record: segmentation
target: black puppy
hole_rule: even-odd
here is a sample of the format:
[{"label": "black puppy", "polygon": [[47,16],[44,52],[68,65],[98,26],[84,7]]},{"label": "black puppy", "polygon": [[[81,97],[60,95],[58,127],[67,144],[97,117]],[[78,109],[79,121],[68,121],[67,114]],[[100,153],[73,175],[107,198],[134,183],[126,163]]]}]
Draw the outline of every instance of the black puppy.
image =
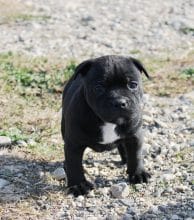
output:
[{"label": "black puppy", "polygon": [[65,86],[63,94],[63,104],[61,128],[63,137],[65,144],[65,166],[68,182],[69,191],[75,195],[85,194],[94,186],[87,181],[84,175],[82,164],[82,159],[85,148],[89,147],[98,152],[100,152],[117,147],[121,156],[123,163],[127,163],[127,172],[129,176],[129,182],[133,184],[137,183],[146,182],[150,176],[144,169],[141,156],[142,138],[141,126],[142,122],[142,115],[140,105],[143,93],[141,79],[141,72],[144,72],[147,77],[149,77],[147,72],[141,63],[137,59],[118,56],[105,56],[98,58],[85,61],[77,67],[74,74]]}]

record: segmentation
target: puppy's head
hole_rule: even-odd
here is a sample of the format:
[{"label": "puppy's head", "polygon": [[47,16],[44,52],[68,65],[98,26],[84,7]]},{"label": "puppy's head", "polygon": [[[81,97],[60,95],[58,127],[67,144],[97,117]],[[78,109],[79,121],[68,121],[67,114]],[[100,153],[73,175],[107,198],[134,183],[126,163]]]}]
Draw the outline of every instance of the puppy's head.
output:
[{"label": "puppy's head", "polygon": [[79,65],[76,69],[74,77],[76,78],[80,73],[83,80],[85,98],[89,106],[98,117],[105,122],[109,122],[119,124],[129,124],[131,126],[138,121],[141,116],[140,105],[141,100],[143,93],[142,89],[141,76],[142,71],[147,77],[149,77],[147,72],[141,63],[137,59],[118,56],[106,56],[98,58],[85,61]]}]

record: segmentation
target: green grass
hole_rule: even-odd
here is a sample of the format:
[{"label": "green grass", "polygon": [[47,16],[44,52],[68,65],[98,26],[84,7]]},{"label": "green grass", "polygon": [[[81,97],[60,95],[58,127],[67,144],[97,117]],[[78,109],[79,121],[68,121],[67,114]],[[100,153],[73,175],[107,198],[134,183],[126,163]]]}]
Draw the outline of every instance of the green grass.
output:
[{"label": "green grass", "polygon": [[181,27],[181,32],[185,34],[194,34],[194,28],[188,27],[183,27],[182,29]]},{"label": "green grass", "polygon": [[194,77],[194,68],[185,68],[187,69],[183,69],[181,72],[181,74],[183,77],[188,79],[189,78]]},{"label": "green grass", "polygon": [[24,140],[25,141],[29,139],[29,137],[25,134],[22,133],[22,131],[16,128],[10,128],[12,129],[4,130],[0,130],[0,136],[5,136],[10,137],[13,143],[14,143],[20,140]]},{"label": "green grass", "polygon": [[69,61],[65,67],[59,64],[53,64],[48,61],[48,59],[41,57],[42,58],[26,59],[19,55],[13,55],[11,52],[6,54],[0,54],[0,72],[1,70],[0,78],[7,82],[7,89],[13,89],[13,88],[23,94],[27,93],[29,96],[29,91],[31,91],[31,94],[39,94],[43,92],[48,92],[53,93],[61,91],[65,81],[72,75],[75,69],[76,65],[75,61]]},{"label": "green grass", "polygon": [[145,66],[148,72],[152,79],[151,81],[147,80],[144,80],[144,91],[155,95],[162,96],[174,96],[178,94],[181,94],[186,93],[191,91],[194,85],[194,79],[193,75],[194,69],[190,67],[193,65],[194,55],[194,51],[190,51],[184,58],[165,57],[161,58],[157,57],[145,57],[141,59]]},{"label": "green grass", "polygon": [[39,15],[23,14],[17,14],[11,18],[13,19],[11,20],[19,22],[20,21],[45,21],[51,18],[51,16],[43,15]]},{"label": "green grass", "polygon": [[39,22],[43,21],[47,21],[47,20],[51,19],[51,16],[45,15],[38,15],[26,14],[22,14],[22,12],[16,13],[18,12],[13,12],[13,14],[9,13],[4,17],[2,18],[1,16],[0,24],[6,24],[20,22],[31,21],[29,22],[34,21]]}]

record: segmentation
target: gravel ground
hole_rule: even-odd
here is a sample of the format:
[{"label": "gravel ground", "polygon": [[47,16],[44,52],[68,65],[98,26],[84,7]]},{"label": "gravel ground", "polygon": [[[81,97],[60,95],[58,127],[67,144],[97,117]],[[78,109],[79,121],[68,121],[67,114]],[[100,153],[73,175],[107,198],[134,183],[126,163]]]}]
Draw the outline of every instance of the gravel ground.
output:
[{"label": "gravel ground", "polygon": [[[84,164],[88,178],[95,182],[96,188],[86,197],[80,196],[76,198],[65,195],[63,191],[64,187],[61,181],[57,181],[53,175],[53,171],[62,166],[62,162],[54,163],[37,162],[29,159],[30,155],[24,152],[18,158],[15,150],[0,150],[0,202],[5,208],[7,203],[13,203],[21,199],[25,210],[25,198],[34,198],[32,205],[37,211],[36,217],[32,218],[30,211],[26,215],[21,215],[21,219],[81,219],[95,220],[104,219],[108,220],[153,219],[185,219],[189,220],[194,219],[194,198],[193,194],[194,186],[194,168],[193,164],[194,130],[193,112],[194,92],[171,98],[154,96],[145,94],[144,121],[145,143],[144,148],[145,166],[152,173],[152,177],[149,184],[139,184],[135,186],[128,186],[122,191],[120,183],[127,184],[126,167],[121,166],[119,156],[116,150],[100,154],[87,150],[85,155]],[[84,0],[59,1],[49,0],[27,0],[25,1],[13,1],[19,11],[13,16],[8,15],[3,10],[4,16],[0,16],[0,52],[20,52],[35,56],[53,56],[79,60],[106,54],[134,54],[138,56],[139,54],[155,56],[181,56],[194,49],[194,1],[190,0],[138,0],[134,1],[120,0],[96,0],[92,1]],[[8,209],[0,209],[0,219],[10,219],[11,214]],[[1,136],[0,145],[10,145],[11,140]],[[113,188],[121,192],[121,197],[114,198],[111,192]],[[55,201],[49,202],[47,196],[53,192],[57,195]],[[18,143],[24,147],[33,143]],[[11,219],[20,219],[18,216]],[[29,16],[25,16],[28,12]]]},{"label": "gravel ground", "polygon": [[[37,219],[106,219],[114,220],[143,219],[185,219],[189,220],[194,218],[194,200],[193,193],[194,187],[193,182],[194,178],[193,153],[194,141],[193,137],[194,129],[194,124],[192,120],[194,96],[194,92],[174,98],[161,98],[152,96],[145,94],[144,121],[145,143],[143,152],[145,157],[145,167],[151,172],[152,176],[149,184],[138,184],[134,186],[128,186],[119,193],[119,183],[126,185],[127,181],[126,171],[126,167],[120,164],[120,158],[116,149],[114,151],[103,153],[95,153],[88,149],[85,154],[84,164],[88,179],[92,180],[96,185],[96,189],[91,191],[89,195],[85,197],[81,196],[77,198],[64,194],[64,187],[61,182],[53,179],[60,179],[62,174],[56,174],[56,169],[62,167],[62,162],[54,163],[44,163],[30,160],[30,155],[23,153],[18,159],[15,150],[2,152],[1,150],[0,161],[1,166],[0,177],[0,202],[23,201],[29,197],[36,198],[36,207],[41,217],[46,210],[50,214],[46,217]],[[48,195],[56,192],[57,195],[54,201],[50,202]],[[28,214],[22,218],[27,219]],[[112,191],[116,189],[116,194]],[[3,216],[7,216],[4,211]]]},{"label": "gravel ground", "polygon": [[[59,1],[51,0],[32,0],[20,1],[13,1],[16,6],[22,10],[17,12],[11,20],[10,16],[6,20],[3,16],[0,21],[0,29],[1,33],[0,38],[1,45],[0,52],[9,50],[23,52],[34,55],[52,55],[67,58],[74,58],[79,60],[85,58],[107,54],[125,54],[129,55],[129,53],[162,54],[184,55],[185,51],[189,50],[194,48],[194,4],[193,0],[148,0],[138,0],[134,1],[120,0],[96,0],[92,1],[84,0]],[[21,16],[21,14],[34,15],[32,16]]]}]

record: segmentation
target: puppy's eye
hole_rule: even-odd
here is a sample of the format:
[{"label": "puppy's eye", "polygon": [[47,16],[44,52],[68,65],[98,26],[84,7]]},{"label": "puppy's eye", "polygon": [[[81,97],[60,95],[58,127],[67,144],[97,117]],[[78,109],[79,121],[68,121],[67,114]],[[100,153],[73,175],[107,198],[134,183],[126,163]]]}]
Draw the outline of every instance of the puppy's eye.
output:
[{"label": "puppy's eye", "polygon": [[135,81],[130,81],[127,85],[128,89],[133,90],[137,89],[138,85],[139,84]]}]

